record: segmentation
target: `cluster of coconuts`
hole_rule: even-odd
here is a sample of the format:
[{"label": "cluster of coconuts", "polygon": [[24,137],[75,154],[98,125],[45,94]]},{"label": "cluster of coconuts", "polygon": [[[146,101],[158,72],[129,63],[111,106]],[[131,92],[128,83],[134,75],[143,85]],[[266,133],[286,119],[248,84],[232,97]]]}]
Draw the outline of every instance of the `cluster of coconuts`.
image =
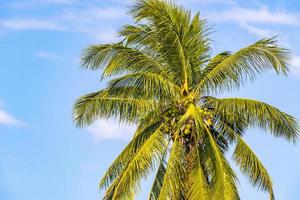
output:
[{"label": "cluster of coconuts", "polygon": [[184,135],[190,135],[192,131],[193,122],[191,121],[189,122],[187,122],[184,127],[183,131],[182,131]]},{"label": "cluster of coconuts", "polygon": [[188,120],[183,126],[179,135],[180,136],[180,140],[179,141],[183,144],[187,145],[187,148],[189,148],[189,145],[192,139],[192,132],[193,132],[192,130],[194,125],[194,121],[192,120]]},{"label": "cluster of coconuts", "polygon": [[186,97],[183,101],[183,105],[186,107],[188,107],[188,105],[192,104],[194,101],[195,100],[191,97],[190,96]]},{"label": "cluster of coconuts", "polygon": [[178,114],[179,113],[177,109],[173,108],[174,109],[170,109],[165,117],[164,116],[165,121],[169,121],[168,123],[164,125],[163,130],[164,132],[168,134],[170,131],[175,125],[176,121],[176,117]]},{"label": "cluster of coconuts", "polygon": [[202,114],[204,123],[208,126],[211,126],[213,123],[213,116],[212,112],[208,111],[208,108],[202,108],[204,109],[200,109],[199,112]]},{"label": "cluster of coconuts", "polygon": [[[164,133],[169,134],[170,134],[170,132],[175,126],[178,119],[176,118],[180,112],[181,111],[176,108],[171,108],[166,114],[164,118],[165,120],[170,122],[166,123],[162,129]],[[204,109],[199,109],[199,111],[203,117],[203,122],[208,126],[212,126],[213,124],[213,113],[206,108],[202,108]],[[191,135],[193,126],[194,126],[194,121],[192,120],[188,120],[182,127],[181,131],[180,132],[180,136],[188,137]],[[185,103],[185,104],[189,104],[190,103],[190,99],[187,99]]]}]

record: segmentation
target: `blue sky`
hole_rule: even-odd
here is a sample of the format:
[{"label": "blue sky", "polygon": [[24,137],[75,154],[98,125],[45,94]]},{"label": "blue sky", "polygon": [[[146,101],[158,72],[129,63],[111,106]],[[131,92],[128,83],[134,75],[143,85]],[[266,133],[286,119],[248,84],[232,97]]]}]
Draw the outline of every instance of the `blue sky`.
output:
[{"label": "blue sky", "polygon": [[[119,126],[116,122],[99,120],[92,126],[82,129],[76,129],[72,122],[72,104],[78,96],[101,88],[105,85],[99,81],[99,73],[79,70],[79,62],[82,49],[90,44],[118,41],[114,34],[122,24],[131,22],[125,11],[131,1],[113,0],[36,0],[12,1],[0,0],[0,159],[0,200],[64,200],[101,199],[101,194],[98,190],[98,183],[105,170],[130,139],[134,127]],[[258,78],[255,83],[247,85],[241,90],[229,95],[255,98],[272,104],[300,119],[299,93],[300,77],[300,2],[295,0],[288,1],[280,0],[275,1],[217,0],[177,0],[194,11],[199,10],[204,18],[207,18],[214,31],[211,36],[214,53],[226,50],[234,51],[252,43],[263,37],[279,35],[279,43],[292,50],[291,73],[288,78],[275,76],[275,73],[268,73]],[[275,139],[260,130],[249,130],[246,139],[257,153],[273,177],[277,200],[298,200],[300,193],[300,145],[292,145],[281,139]],[[243,200],[267,199],[267,195],[251,187],[241,175],[240,180],[241,196]],[[145,199],[148,184],[146,182],[138,199]]]}]

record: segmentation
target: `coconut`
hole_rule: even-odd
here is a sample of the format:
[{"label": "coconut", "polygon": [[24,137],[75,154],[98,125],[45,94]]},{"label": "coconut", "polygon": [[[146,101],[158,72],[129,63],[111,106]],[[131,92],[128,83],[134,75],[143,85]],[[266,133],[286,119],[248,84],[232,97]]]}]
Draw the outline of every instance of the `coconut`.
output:
[{"label": "coconut", "polygon": [[187,135],[190,134],[190,129],[186,129],[183,131],[185,132],[183,133]]}]

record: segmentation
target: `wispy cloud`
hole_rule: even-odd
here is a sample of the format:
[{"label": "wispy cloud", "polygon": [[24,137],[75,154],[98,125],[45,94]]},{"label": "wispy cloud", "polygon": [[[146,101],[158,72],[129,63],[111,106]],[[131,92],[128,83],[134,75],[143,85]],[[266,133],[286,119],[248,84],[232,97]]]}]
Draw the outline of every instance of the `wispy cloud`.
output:
[{"label": "wispy cloud", "polygon": [[93,6],[83,9],[65,9],[62,13],[58,18],[66,28],[68,30],[76,32],[80,32],[91,36],[100,42],[113,42],[117,39],[116,34],[117,29],[115,26],[121,22],[119,21],[127,22],[125,21],[129,19],[124,8],[116,7],[102,7]]},{"label": "wispy cloud", "polygon": [[112,139],[116,139],[127,140],[131,138],[134,133],[134,126],[123,125],[118,123],[118,122],[111,120],[97,120],[95,123],[87,128],[86,128],[88,132],[89,132],[94,136],[95,140],[100,141],[98,140]]},{"label": "wispy cloud", "polygon": [[0,27],[4,28],[4,29],[16,31],[29,30],[50,30],[59,31],[63,30],[62,26],[50,21],[32,18],[21,18],[17,19],[4,19],[0,20]]},{"label": "wispy cloud", "polygon": [[226,22],[231,21],[246,24],[253,23],[258,24],[256,23],[263,24],[274,24],[287,25],[298,26],[300,25],[299,18],[300,20],[299,15],[295,14],[288,13],[284,11],[271,11],[267,8],[266,7],[262,7],[258,9],[248,9],[240,7],[235,7],[228,10],[210,13],[209,15],[210,19],[211,19],[218,22]]},{"label": "wispy cloud", "polygon": [[262,37],[270,37],[275,35],[277,34],[273,34],[275,33],[268,30],[256,27],[252,25],[243,23],[239,25],[241,26],[241,27],[246,29],[249,33]]},{"label": "wispy cloud", "polygon": [[0,125],[15,126],[26,126],[28,125],[24,122],[18,119],[17,119],[9,113],[6,111],[5,110],[5,104],[0,98]]},{"label": "wispy cloud", "polygon": [[25,124],[25,123],[17,119],[10,114],[5,111],[4,110],[0,108],[0,125],[3,124],[1,125],[16,126],[24,126]]},{"label": "wispy cloud", "polygon": [[225,5],[223,4],[230,5],[234,5],[237,3],[233,0],[225,0],[227,1],[221,0],[179,0],[176,2],[181,3],[187,4],[187,5],[192,3],[193,4],[220,4]]},{"label": "wispy cloud", "polygon": [[271,31],[266,28],[259,28],[258,25],[279,25],[292,26],[296,27],[300,26],[300,15],[296,13],[291,13],[284,11],[280,10],[272,11],[267,7],[263,6],[257,9],[249,9],[241,7],[235,6],[231,8],[221,11],[208,13],[208,18],[213,21],[217,23],[226,22],[233,22],[239,24],[239,26],[245,29],[250,33],[261,37],[265,37],[274,36],[274,31]]},{"label": "wispy cloud", "polygon": [[28,0],[26,1],[18,1],[7,3],[6,5],[12,8],[19,9],[32,8],[40,6],[57,5],[71,5],[79,2],[77,1],[79,0]]},{"label": "wispy cloud", "polygon": [[45,59],[49,59],[51,60],[59,58],[60,57],[56,54],[50,52],[44,51],[38,51],[33,54],[37,57]]},{"label": "wispy cloud", "polygon": [[91,23],[93,20],[106,19],[112,19],[110,20],[123,18],[126,14],[124,8],[112,7],[102,7],[93,6],[83,9],[65,9],[61,17],[64,20],[76,21],[85,22]]},{"label": "wispy cloud", "polygon": [[300,55],[296,55],[298,56],[293,56],[292,60],[291,61],[291,73],[296,76],[300,76]]},{"label": "wispy cloud", "polygon": [[97,40],[101,42],[113,42],[116,38],[116,32],[117,28],[115,27],[121,20],[125,22],[129,18],[126,14],[126,10],[124,8],[116,7],[106,7],[90,6],[84,8],[78,9],[75,7],[62,9],[59,15],[55,15],[44,18],[27,17],[27,18],[16,16],[13,18],[4,19],[0,19],[0,29],[8,31],[25,31],[29,30],[46,31],[79,32],[93,37]]}]

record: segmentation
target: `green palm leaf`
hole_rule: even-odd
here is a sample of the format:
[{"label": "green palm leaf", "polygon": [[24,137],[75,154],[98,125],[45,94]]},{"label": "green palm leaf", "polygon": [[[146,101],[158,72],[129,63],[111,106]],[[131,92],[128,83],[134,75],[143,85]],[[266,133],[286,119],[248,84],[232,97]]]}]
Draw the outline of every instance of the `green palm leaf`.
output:
[{"label": "green palm leaf", "polygon": [[173,98],[179,95],[179,88],[172,82],[166,79],[162,76],[154,73],[131,73],[118,78],[114,79],[109,82],[109,86],[112,88],[119,87],[131,87],[138,88],[145,92],[145,93],[150,92],[151,94],[155,92],[156,93],[158,97]]},{"label": "green palm leaf", "polygon": [[[148,72],[155,73],[158,75],[163,75],[167,79],[171,77],[166,70],[168,69],[160,63],[162,62],[154,55],[151,55],[151,51],[141,51],[137,49],[125,46],[119,43],[120,44],[100,45],[91,46],[87,49],[86,49],[82,59],[82,65],[86,68],[95,69],[100,68],[104,68],[102,78],[120,74],[124,73],[124,71],[136,73],[139,72]],[[105,56],[102,54],[107,54]]]},{"label": "green palm leaf", "polygon": [[159,127],[145,142],[136,152],[134,155],[124,168],[120,175],[108,189],[106,196],[113,200],[122,199],[126,199],[130,197],[132,191],[137,192],[137,184],[152,171],[155,165],[160,159],[167,146],[165,135],[160,131]]},{"label": "green palm leaf", "polygon": [[200,58],[203,58],[205,54],[209,51],[208,42],[206,38],[205,21],[199,19],[198,13],[192,20],[190,11],[184,9],[172,3],[168,3],[158,0],[140,0],[131,8],[131,13],[137,21],[146,20],[150,21],[153,25],[156,31],[162,34],[158,40],[162,47],[160,50],[161,54],[167,57],[168,63],[173,69],[177,76],[181,78],[181,83],[185,84],[185,89],[188,90],[189,84],[193,82],[191,74],[193,72],[192,67],[199,67],[199,65],[191,66],[193,63],[199,64]]},{"label": "green palm leaf", "polygon": [[240,197],[238,192],[237,183],[238,182],[237,179],[236,175],[233,170],[230,166],[228,162],[225,159],[224,161],[224,177],[225,175],[224,184],[225,187],[224,192],[225,200],[240,200]]},{"label": "green palm leaf", "polygon": [[296,120],[291,116],[268,104],[255,100],[250,99],[234,98],[226,98],[222,99],[215,99],[210,102],[214,105],[217,112],[227,116],[225,117],[230,120],[236,120],[237,116],[243,119],[250,125],[254,127],[258,127],[270,132],[277,137],[283,137],[293,142],[297,139],[298,135],[298,125]]},{"label": "green palm leaf", "polygon": [[224,199],[225,195],[225,187],[224,160],[225,159],[218,146],[209,129],[207,128],[206,127],[206,132],[208,136],[209,140],[209,144],[211,149],[212,149],[212,153],[214,158],[215,174],[215,181],[213,190],[212,199],[215,200]]},{"label": "green palm leaf", "polygon": [[141,99],[129,98],[123,97],[119,97],[114,95],[110,95],[106,90],[101,91],[89,94],[82,97],[77,100],[74,105],[74,120],[77,125],[80,126],[88,125],[94,122],[95,119],[99,117],[107,118],[114,117],[119,117],[119,119],[128,122],[132,122],[138,119],[138,117],[141,113],[145,113],[155,108],[157,105],[154,101]]},{"label": "green palm leaf", "polygon": [[[263,39],[259,41],[254,44],[244,48],[229,56],[212,69],[199,83],[198,88],[204,90],[201,92],[210,93],[213,91],[218,91],[224,89],[230,89],[241,86],[247,79],[253,80],[256,76],[258,74],[270,69],[274,69],[278,74],[282,74],[286,75],[288,71],[288,65],[287,63],[289,59],[286,49],[278,47],[274,38],[268,39]],[[210,66],[207,67],[211,68]]]},{"label": "green palm leaf", "polygon": [[274,199],[273,185],[270,176],[265,168],[250,147],[244,142],[242,138],[238,137],[237,145],[233,154],[233,157],[236,162],[239,166],[242,172],[249,177],[249,179],[254,185],[258,185],[259,188],[263,190],[267,190],[268,191],[270,196],[270,200]]},{"label": "green palm leaf", "polygon": [[206,179],[202,165],[203,162],[199,151],[199,148],[194,148],[192,152],[191,153],[194,161],[192,165],[192,169],[190,174],[188,176],[188,199],[208,200],[211,195],[210,193],[210,189],[206,180]]},{"label": "green palm leaf", "polygon": [[134,137],[133,137],[131,141],[119,155],[111,165],[105,174],[100,182],[100,188],[103,189],[109,187],[109,185],[119,177],[121,173],[133,157],[141,147],[155,131],[161,125],[161,121],[155,120],[157,121],[152,121],[147,124],[145,124],[138,126],[137,130]]},{"label": "green palm leaf", "polygon": [[180,199],[182,184],[183,184],[181,178],[181,177],[184,172],[184,168],[182,164],[182,162],[184,158],[184,149],[182,145],[180,144],[179,140],[175,139],[169,158],[167,167],[165,173],[160,193],[158,200],[173,199]]},{"label": "green palm leaf", "polygon": [[163,182],[166,171],[166,167],[167,163],[165,159],[166,159],[166,155],[167,151],[166,150],[162,157],[159,165],[157,171],[155,178],[153,182],[153,184],[151,188],[150,197],[149,195],[149,200],[157,200],[159,197],[161,191],[162,185],[163,187]]}]

